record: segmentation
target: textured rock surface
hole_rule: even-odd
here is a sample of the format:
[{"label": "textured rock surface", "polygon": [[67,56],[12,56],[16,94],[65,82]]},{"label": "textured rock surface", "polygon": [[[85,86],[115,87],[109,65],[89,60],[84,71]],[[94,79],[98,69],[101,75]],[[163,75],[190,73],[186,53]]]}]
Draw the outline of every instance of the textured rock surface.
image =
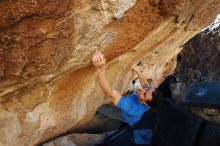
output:
[{"label": "textured rock surface", "polygon": [[105,133],[107,134],[73,134],[58,138],[53,141],[44,144],[41,146],[94,146],[98,144],[101,144],[104,140],[104,138],[109,134]]},{"label": "textured rock surface", "polygon": [[220,27],[219,27],[217,32],[213,34],[212,32],[208,33],[207,30],[197,35],[185,45],[183,50],[178,56],[179,62],[175,71],[175,75],[178,81],[183,82],[188,86],[193,83],[206,81],[209,82],[215,82],[220,81],[220,62],[219,58],[220,54]]},{"label": "textured rock surface", "polygon": [[95,69],[91,64],[91,55],[97,48],[103,51],[106,55],[108,59],[108,76],[114,88],[122,92],[126,92],[129,88],[129,84],[135,77],[129,68],[134,64],[138,64],[141,60],[141,66],[145,74],[150,78],[153,78],[158,85],[164,77],[175,69],[175,56],[181,50],[180,46],[213,20],[220,9],[220,5],[218,1],[214,0],[197,1],[181,0],[168,1],[162,0],[125,0],[107,0],[103,1],[95,0],[32,0],[28,1],[22,0],[0,0],[0,7],[0,112],[0,145],[10,146],[17,145],[21,146],[31,145],[35,145],[41,142],[64,133],[70,129],[74,129],[79,121],[88,115],[92,114],[106,99],[103,95],[96,81],[96,73]]}]

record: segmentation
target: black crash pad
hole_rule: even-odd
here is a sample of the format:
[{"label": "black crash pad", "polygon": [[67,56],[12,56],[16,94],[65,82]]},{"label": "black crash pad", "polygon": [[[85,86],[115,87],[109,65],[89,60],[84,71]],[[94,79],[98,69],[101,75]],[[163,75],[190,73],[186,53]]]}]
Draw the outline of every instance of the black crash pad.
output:
[{"label": "black crash pad", "polygon": [[170,100],[165,100],[164,104],[160,107],[160,110],[158,116],[158,120],[155,131],[153,139],[153,145],[156,146],[193,146],[193,144],[195,140],[201,124],[203,120],[185,111],[179,107],[175,103]]}]

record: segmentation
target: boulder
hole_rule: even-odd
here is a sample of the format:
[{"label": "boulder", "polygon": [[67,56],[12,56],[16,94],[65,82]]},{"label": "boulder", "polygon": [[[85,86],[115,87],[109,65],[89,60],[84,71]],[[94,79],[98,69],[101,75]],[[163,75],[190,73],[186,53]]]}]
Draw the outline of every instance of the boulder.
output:
[{"label": "boulder", "polygon": [[202,1],[192,0],[109,0],[102,1],[94,0],[1,0],[0,5],[0,109],[0,145],[9,146],[29,146],[36,145],[66,132],[77,128],[78,123],[84,121],[88,115],[94,114],[97,108],[104,103],[109,102],[103,94],[97,82],[97,73],[91,62],[91,55],[98,49],[105,53],[108,63],[107,72],[110,83],[114,88],[123,93],[129,90],[131,81],[136,78],[135,74],[130,70],[130,66],[139,64],[144,74],[155,81],[155,85],[159,85],[162,80],[175,69],[176,63],[176,55],[182,50],[181,46],[203,28],[213,21],[220,9],[220,3],[215,0],[206,0]]}]

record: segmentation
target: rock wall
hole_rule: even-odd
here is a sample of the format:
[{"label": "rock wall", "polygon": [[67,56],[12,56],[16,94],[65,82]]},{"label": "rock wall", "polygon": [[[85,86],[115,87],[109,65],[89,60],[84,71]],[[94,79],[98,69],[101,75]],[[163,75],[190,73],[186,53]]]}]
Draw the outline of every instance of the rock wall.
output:
[{"label": "rock wall", "polygon": [[[178,63],[173,75],[176,79],[177,83],[170,85],[179,93],[176,99],[184,96],[187,91],[188,87],[193,83],[204,82],[220,82],[220,62],[219,58],[220,54],[220,20],[219,18],[217,27],[214,29],[207,29],[197,35],[192,39],[185,44],[183,49],[177,57],[178,59]],[[216,122],[220,124],[220,114],[219,110],[215,109],[206,108],[192,107],[186,107],[190,110],[196,114],[208,120]],[[214,26],[215,24],[210,25]]]},{"label": "rock wall", "polygon": [[184,45],[184,48],[178,56],[178,60],[179,62],[175,71],[175,75],[177,80],[180,82],[185,83],[187,87],[188,86],[193,83],[200,82],[216,82],[220,81],[220,61],[218,57],[220,56],[220,27],[218,28],[217,28],[216,32],[210,32],[206,30],[201,33],[197,35],[191,40]]},{"label": "rock wall", "polygon": [[207,0],[203,1],[189,0],[116,0],[80,0],[32,0],[28,1],[24,0],[1,0],[0,5],[0,112],[0,145],[9,146],[20,145],[18,146],[36,145],[46,140],[64,133],[71,129],[77,128],[77,124],[89,115],[90,115],[102,104],[109,101],[103,95],[97,83],[96,76],[97,76],[95,68],[91,65],[91,56],[97,48],[105,53],[108,60],[108,77],[113,87],[123,93],[129,90],[131,81],[136,77],[130,70],[130,67],[135,64],[140,64],[145,74],[150,78],[154,79],[157,85],[169,74],[174,70],[176,64],[175,57],[181,50],[181,45],[183,44],[214,19],[220,10],[220,3],[216,0]]}]

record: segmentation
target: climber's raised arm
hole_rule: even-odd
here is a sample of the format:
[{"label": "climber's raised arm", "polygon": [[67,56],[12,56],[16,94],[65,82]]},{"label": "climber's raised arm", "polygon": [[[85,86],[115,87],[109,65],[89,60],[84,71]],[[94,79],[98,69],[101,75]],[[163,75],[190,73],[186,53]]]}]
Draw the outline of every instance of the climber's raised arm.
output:
[{"label": "climber's raised arm", "polygon": [[147,80],[140,71],[137,66],[132,66],[131,68],[137,75],[142,87],[145,88],[149,85],[148,84]]},{"label": "climber's raised arm", "polygon": [[104,56],[100,51],[95,51],[97,52],[93,55],[92,59],[93,63],[96,68],[98,73],[99,83],[102,90],[105,95],[110,98],[110,99],[113,103],[114,105],[118,105],[117,104],[121,97],[121,93],[120,95],[119,92],[111,88],[111,87],[107,78],[106,71],[106,60]]}]

